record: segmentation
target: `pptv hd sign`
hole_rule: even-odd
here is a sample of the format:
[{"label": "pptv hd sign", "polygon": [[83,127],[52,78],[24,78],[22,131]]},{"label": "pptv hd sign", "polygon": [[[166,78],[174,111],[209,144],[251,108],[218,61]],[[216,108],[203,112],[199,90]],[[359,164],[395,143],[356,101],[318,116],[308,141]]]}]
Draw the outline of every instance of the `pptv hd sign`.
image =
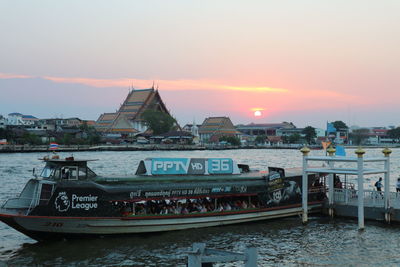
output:
[{"label": "pptv hd sign", "polygon": [[156,175],[171,175],[176,174],[180,175],[191,174],[197,175],[218,174],[233,174],[238,173],[237,166],[235,166],[233,160],[229,158],[210,158],[206,159],[202,158],[151,158],[151,174]]}]

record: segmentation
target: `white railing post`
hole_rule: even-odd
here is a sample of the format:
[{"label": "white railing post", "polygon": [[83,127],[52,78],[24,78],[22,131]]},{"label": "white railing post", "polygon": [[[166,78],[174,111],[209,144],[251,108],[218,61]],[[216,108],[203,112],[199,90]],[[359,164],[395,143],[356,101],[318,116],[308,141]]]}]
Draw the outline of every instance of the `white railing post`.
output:
[{"label": "white railing post", "polygon": [[245,267],[257,267],[257,249],[254,247],[247,247],[245,251],[245,256],[246,258],[245,263]]},{"label": "white railing post", "polygon": [[388,148],[384,148],[382,152],[383,153],[386,160],[385,159],[384,166],[385,171],[384,178],[384,198],[385,204],[384,202],[385,214],[385,220],[386,222],[390,222],[390,214],[389,209],[391,208],[390,197],[389,198],[390,191],[389,193],[390,187],[390,157],[389,157],[392,151]]},{"label": "white railing post", "polygon": [[201,267],[202,263],[202,256],[204,253],[205,248],[205,244],[203,243],[194,243],[193,245],[193,249],[188,255],[188,267]]},{"label": "white railing post", "polygon": [[302,208],[303,212],[302,217],[302,222],[305,223],[308,221],[308,178],[307,167],[308,169],[307,162],[307,158],[310,151],[310,149],[309,148],[305,146],[300,150],[303,154],[303,165],[302,184]]},{"label": "white railing post", "polygon": [[[328,212],[330,217],[333,217],[334,215],[333,207],[334,203],[334,174],[329,174],[328,177],[328,183],[329,187],[328,198],[329,207]],[[330,158],[334,157],[334,155],[336,151],[331,145],[327,150],[328,153]],[[334,161],[329,161],[328,164],[329,168],[332,169],[334,168]]]},{"label": "white railing post", "polygon": [[355,152],[357,155],[358,159],[357,163],[358,177],[358,222],[359,230],[363,230],[364,228],[364,199],[363,170],[363,154],[366,152],[360,148],[358,148]]}]

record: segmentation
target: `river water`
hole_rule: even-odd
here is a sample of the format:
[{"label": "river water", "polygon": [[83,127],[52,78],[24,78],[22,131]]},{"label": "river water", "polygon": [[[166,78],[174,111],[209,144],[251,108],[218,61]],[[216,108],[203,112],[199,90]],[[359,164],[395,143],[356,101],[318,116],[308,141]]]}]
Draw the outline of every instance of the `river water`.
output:
[{"label": "river water", "polygon": [[[310,265],[321,266],[400,266],[400,226],[390,226],[377,222],[366,222],[366,231],[358,232],[357,221],[314,216],[310,218],[310,222],[306,225],[301,224],[301,219],[296,217],[229,226],[224,226],[172,232],[77,240],[44,242],[39,243],[23,235],[0,222],[0,267],[2,262],[10,266],[186,266],[186,253],[194,242],[203,242],[210,248],[241,252],[249,245],[257,246],[259,266],[306,266]],[[266,170],[268,166],[299,167],[302,163],[302,154],[297,150],[276,150],[261,149],[257,150],[191,151],[99,152],[75,152],[74,157],[83,159],[100,159],[90,163],[90,167],[100,175],[133,175],[140,160],[149,157],[231,157],[239,163],[249,164],[252,169]],[[44,153],[0,154],[0,199],[4,199],[12,193],[19,193],[32,174],[32,169],[40,170],[44,164],[37,159],[47,155]],[[400,173],[400,149],[394,149],[391,158],[391,191]],[[382,156],[381,149],[367,149],[366,157]],[[377,176],[366,177],[365,187],[372,189]],[[215,266],[238,266],[239,262],[228,264],[220,264]],[[323,151],[312,151],[310,155],[322,155]],[[348,181],[355,182],[355,177],[347,177]],[[354,150],[347,150],[348,155],[354,155]],[[63,157],[70,156],[70,153],[59,153]]]}]

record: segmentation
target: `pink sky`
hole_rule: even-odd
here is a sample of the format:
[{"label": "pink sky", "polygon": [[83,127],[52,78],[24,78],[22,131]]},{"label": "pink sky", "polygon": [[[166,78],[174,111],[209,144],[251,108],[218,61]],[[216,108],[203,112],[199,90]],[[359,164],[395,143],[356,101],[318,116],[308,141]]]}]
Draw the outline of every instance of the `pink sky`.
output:
[{"label": "pink sky", "polygon": [[[205,1],[198,2],[176,1],[121,1],[116,4],[99,1],[76,2],[66,1],[44,1],[40,7],[28,2],[23,5],[11,1],[0,3],[0,32],[2,36],[0,47],[0,89],[1,97],[0,115],[16,111],[44,117],[50,117],[59,114],[95,119],[100,113],[114,111],[124,99],[131,84],[136,88],[149,88],[155,81],[168,107],[183,125],[194,120],[201,123],[205,116],[230,116],[235,123],[292,121],[300,127],[310,125],[321,127],[329,120],[344,120],[348,125],[375,126],[400,125],[400,108],[397,102],[400,97],[400,33],[399,20],[400,2],[396,1],[293,1]],[[79,98],[89,107],[74,112],[62,99],[68,98],[68,89],[82,85]],[[66,109],[60,112],[49,109],[47,113],[40,105],[40,101],[49,101],[48,94],[61,100],[57,107]],[[37,93],[37,100],[18,101],[13,93],[20,92],[19,96],[27,95],[28,88]],[[52,83],[53,93],[47,94],[34,79],[41,79]],[[4,81],[28,79],[33,78],[31,86],[20,87]],[[254,117],[255,109],[262,110],[263,116]]]}]

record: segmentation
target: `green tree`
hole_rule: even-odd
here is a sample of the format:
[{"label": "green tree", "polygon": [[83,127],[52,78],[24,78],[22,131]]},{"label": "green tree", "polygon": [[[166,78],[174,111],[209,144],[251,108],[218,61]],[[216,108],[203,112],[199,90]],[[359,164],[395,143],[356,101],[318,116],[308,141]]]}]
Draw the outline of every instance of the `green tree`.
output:
[{"label": "green tree", "polygon": [[72,144],[73,140],[73,138],[71,134],[67,133],[66,132],[63,136],[63,138],[62,138],[60,143],[65,144],[63,145],[68,145]]},{"label": "green tree", "polygon": [[40,137],[35,134],[27,132],[25,132],[22,136],[22,140],[23,144],[39,145],[42,144]]},{"label": "green tree", "polygon": [[266,141],[266,135],[259,135],[255,138],[255,142],[258,144],[264,144]]},{"label": "green tree", "polygon": [[343,121],[337,120],[339,121],[335,121],[334,120],[333,125],[337,131],[341,129],[348,129],[348,127]]},{"label": "green tree", "polygon": [[9,129],[5,128],[0,128],[0,139],[7,139],[8,142],[13,141],[16,137],[13,131]]},{"label": "green tree", "polygon": [[84,121],[79,127],[79,129],[83,131],[84,132],[88,132],[90,131],[90,127],[88,126],[86,121]]},{"label": "green tree", "polygon": [[100,135],[96,134],[88,136],[88,143],[91,145],[99,144],[101,140],[101,139]]},{"label": "green tree", "polygon": [[369,129],[361,128],[362,129],[358,129],[351,131],[353,132],[349,134],[349,137],[352,141],[354,145],[359,145],[363,144],[366,139],[368,138]]},{"label": "green tree", "polygon": [[238,137],[232,136],[223,136],[219,138],[220,143],[222,141],[227,141],[225,142],[229,143],[234,146],[238,146],[242,143],[240,143],[240,139]]},{"label": "green tree", "polygon": [[317,135],[314,127],[310,126],[308,126],[304,128],[302,132],[305,136],[305,139],[308,144],[312,144],[315,143],[315,139]]},{"label": "green tree", "polygon": [[292,144],[297,143],[301,140],[301,135],[297,133],[295,133],[293,134],[288,137],[288,142]]},{"label": "green tree", "polygon": [[285,135],[284,135],[280,138],[282,138],[282,142],[285,144],[288,144],[289,142],[289,137]]},{"label": "green tree", "polygon": [[396,128],[389,130],[387,133],[390,138],[395,139],[398,143],[400,140],[400,127],[396,127]]},{"label": "green tree", "polygon": [[85,141],[80,143],[83,144],[88,144],[92,145],[100,143],[101,139],[100,135],[99,134],[96,130],[95,127],[87,125],[87,123],[85,120],[82,125],[79,126],[79,128],[82,132],[86,134]]},{"label": "green tree", "polygon": [[142,119],[144,119],[148,126],[153,132],[155,135],[164,133],[168,132],[173,129],[174,125],[175,125],[176,121],[173,117],[166,113],[156,110],[146,110],[142,115]]}]

